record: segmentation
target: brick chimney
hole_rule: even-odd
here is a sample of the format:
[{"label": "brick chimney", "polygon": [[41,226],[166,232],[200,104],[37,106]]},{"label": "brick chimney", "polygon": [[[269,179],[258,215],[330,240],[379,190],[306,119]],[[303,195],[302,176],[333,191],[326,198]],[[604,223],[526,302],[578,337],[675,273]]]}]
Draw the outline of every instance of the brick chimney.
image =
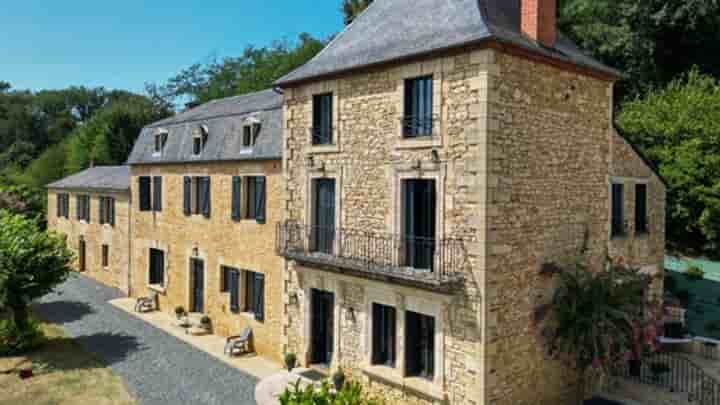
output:
[{"label": "brick chimney", "polygon": [[557,0],[521,0],[521,31],[539,43],[547,47],[554,47],[557,35]]}]

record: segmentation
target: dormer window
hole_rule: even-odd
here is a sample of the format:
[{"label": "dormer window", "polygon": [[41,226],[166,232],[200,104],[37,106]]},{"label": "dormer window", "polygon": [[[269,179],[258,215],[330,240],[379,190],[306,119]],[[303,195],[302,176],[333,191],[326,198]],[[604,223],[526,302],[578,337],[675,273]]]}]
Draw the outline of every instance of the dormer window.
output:
[{"label": "dormer window", "polygon": [[205,147],[207,143],[209,131],[207,125],[201,125],[193,131],[193,155],[197,156],[201,154]]},{"label": "dormer window", "polygon": [[242,147],[250,147],[254,146],[256,142],[259,135],[261,124],[260,126],[260,121],[255,118],[252,118],[247,120],[246,124],[243,126],[243,130]]},{"label": "dormer window", "polygon": [[160,130],[162,131],[158,131],[155,135],[154,144],[154,154],[158,154],[162,153],[168,138],[168,132],[165,130]]}]

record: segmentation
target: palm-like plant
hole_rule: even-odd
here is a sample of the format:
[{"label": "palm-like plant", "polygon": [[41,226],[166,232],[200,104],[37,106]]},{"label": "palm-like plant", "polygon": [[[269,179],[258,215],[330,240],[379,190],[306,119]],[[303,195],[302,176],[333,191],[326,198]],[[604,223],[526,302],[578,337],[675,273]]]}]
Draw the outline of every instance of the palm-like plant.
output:
[{"label": "palm-like plant", "polygon": [[344,15],[344,24],[348,25],[353,22],[355,18],[369,6],[374,0],[343,0],[341,9]]}]

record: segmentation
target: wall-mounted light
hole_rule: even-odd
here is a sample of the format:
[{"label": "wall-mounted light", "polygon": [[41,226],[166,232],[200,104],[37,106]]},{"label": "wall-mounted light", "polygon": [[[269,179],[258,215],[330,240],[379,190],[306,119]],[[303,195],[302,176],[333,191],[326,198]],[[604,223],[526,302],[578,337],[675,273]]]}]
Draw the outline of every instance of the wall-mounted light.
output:
[{"label": "wall-mounted light", "polygon": [[293,292],[289,293],[289,301],[290,305],[297,306],[299,301],[298,295],[296,292]]},{"label": "wall-mounted light", "polygon": [[434,149],[431,151],[432,162],[438,164],[441,162],[438,150]]},{"label": "wall-mounted light", "polygon": [[354,323],[356,322],[356,318],[355,311],[353,307],[348,307],[346,310],[346,320],[352,323]]},{"label": "wall-mounted light", "polygon": [[195,257],[199,256],[199,251],[197,247],[194,247],[192,251],[193,256]]}]

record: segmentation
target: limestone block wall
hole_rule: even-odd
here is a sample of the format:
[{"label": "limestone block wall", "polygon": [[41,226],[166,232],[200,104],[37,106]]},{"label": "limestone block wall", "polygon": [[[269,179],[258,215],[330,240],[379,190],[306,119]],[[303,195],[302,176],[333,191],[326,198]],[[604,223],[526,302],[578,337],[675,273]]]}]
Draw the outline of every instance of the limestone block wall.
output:
[{"label": "limestone block wall", "polygon": [[[149,269],[149,248],[157,248],[165,251],[165,287],[159,295],[161,310],[173,315],[176,306],[183,306],[187,311],[190,307],[190,258],[196,256],[204,260],[205,268],[204,296],[206,313],[213,322],[214,333],[224,336],[237,335],[247,326],[253,329],[255,350],[262,355],[281,362],[282,260],[275,252],[275,225],[281,218],[282,196],[281,160],[268,161],[226,162],[186,164],[133,166],[131,170],[131,194],[138,199],[138,176],[163,176],[163,212],[140,212],[137,203],[133,208],[132,296],[146,296],[152,291],[148,285]],[[265,318],[263,322],[256,321],[250,314],[234,313],[230,311],[230,294],[220,292],[221,270],[223,265],[265,274]],[[254,220],[232,221],[231,214],[232,176],[266,176],[266,224],[259,224]],[[185,216],[183,212],[183,176],[211,176],[211,217],[207,219],[199,215]]]},{"label": "limestone block wall", "polygon": [[[482,404],[484,371],[480,358],[482,335],[482,267],[484,252],[479,240],[485,221],[482,203],[485,188],[483,138],[486,85],[492,51],[479,51],[403,65],[285,89],[285,123],[284,168],[286,175],[286,219],[306,223],[310,222],[311,180],[320,177],[335,178],[338,196],[336,225],[342,228],[401,234],[400,207],[401,180],[407,178],[435,179],[438,189],[438,228],[444,237],[464,238],[467,252],[466,282],[462,288],[444,299],[429,299],[438,305],[432,308],[443,319],[442,336],[442,361],[436,363],[442,374],[432,385],[423,385],[402,377],[401,366],[384,374],[379,370],[368,371],[363,332],[367,319],[367,305],[374,291],[383,291],[382,297],[391,299],[401,312],[405,302],[428,299],[424,290],[401,288],[391,283],[373,284],[356,277],[342,277],[289,263],[286,278],[286,295],[300,295],[299,304],[286,304],[285,329],[287,350],[300,354],[301,361],[309,346],[306,307],[302,297],[308,286],[319,285],[326,289],[338,289],[338,312],[352,306],[357,314],[357,324],[348,324],[343,319],[335,366],[342,366],[345,371],[366,382],[373,392],[404,403],[433,403],[442,397],[454,404]],[[435,119],[432,139],[408,140],[401,137],[404,80],[433,74],[434,113]],[[311,144],[309,135],[312,124],[312,95],[333,92],[335,146],[316,147]],[[433,161],[432,150],[436,150],[440,161]]]},{"label": "limestone block wall", "polygon": [[[49,189],[48,194],[48,207],[47,214],[48,228],[66,235],[68,246],[76,253],[76,267],[78,263],[78,252],[81,236],[86,241],[86,275],[106,285],[119,289],[129,295],[129,289],[130,217],[130,193],[102,192],[79,190],[57,190]],[[101,196],[115,197],[115,226],[99,225],[99,200]],[[90,224],[76,219],[76,195],[90,195]],[[57,196],[59,194],[69,194],[69,218],[57,217]],[[107,244],[109,248],[109,266],[105,268],[102,264],[102,244]]]}]

